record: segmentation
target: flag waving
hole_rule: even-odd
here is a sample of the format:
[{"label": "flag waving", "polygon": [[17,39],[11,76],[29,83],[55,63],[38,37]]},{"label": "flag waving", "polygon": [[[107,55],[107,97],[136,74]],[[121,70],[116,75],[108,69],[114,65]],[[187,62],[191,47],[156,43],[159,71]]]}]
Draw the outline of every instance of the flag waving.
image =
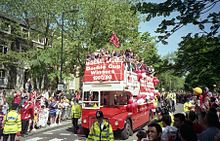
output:
[{"label": "flag waving", "polygon": [[109,42],[115,46],[117,48],[121,47],[120,46],[120,43],[118,38],[114,32],[113,32],[111,37],[110,38]]}]

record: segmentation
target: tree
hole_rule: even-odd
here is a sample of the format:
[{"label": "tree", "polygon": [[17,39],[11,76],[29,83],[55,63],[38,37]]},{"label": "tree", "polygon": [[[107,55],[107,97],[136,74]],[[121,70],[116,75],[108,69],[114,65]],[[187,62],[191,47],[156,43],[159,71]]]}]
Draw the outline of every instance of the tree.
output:
[{"label": "tree", "polygon": [[[219,59],[219,55],[215,53],[219,51],[219,41],[220,13],[216,6],[220,4],[220,0],[184,0],[186,1],[178,0],[166,0],[165,2],[157,3],[145,2],[145,1],[137,3],[133,8],[143,14],[147,15],[146,21],[150,20],[155,17],[162,16],[165,18],[160,24],[156,31],[162,35],[157,38],[165,44],[167,39],[174,33],[185,26],[190,24],[196,26],[199,30],[193,36],[190,32],[184,37],[182,41],[179,45],[180,47],[177,52],[177,57],[174,65],[170,65],[172,69],[175,69],[175,73],[182,75],[186,77],[186,86],[191,89],[192,87],[199,86],[208,86],[212,88],[214,84],[220,85],[219,79],[217,74],[219,74],[219,63],[214,61]],[[167,64],[167,61],[164,63]]]},{"label": "tree", "polygon": [[170,91],[175,91],[184,89],[184,85],[185,79],[181,77],[175,75],[174,71],[170,70],[172,71],[167,71],[159,74],[158,77],[159,81],[160,80],[159,86],[162,90],[163,87],[166,91],[172,90]]},{"label": "tree", "polygon": [[160,84],[159,86],[161,90],[163,88],[168,91],[169,90],[173,91],[174,90],[180,90],[184,89],[185,78],[181,76],[179,76],[176,72],[175,66],[176,64],[177,54],[175,53],[172,53],[168,54],[161,59],[161,61],[158,74],[158,79],[160,80]]},{"label": "tree", "polygon": [[135,56],[136,54],[136,59],[140,60],[144,60],[145,64],[149,65],[147,66],[154,65],[157,69],[158,65],[157,65],[160,61],[160,57],[157,53],[155,38],[150,36],[151,35],[147,32],[144,33],[137,33],[136,36],[131,36],[128,40],[128,41],[124,43],[122,47],[119,49],[122,50],[122,51],[128,49],[132,50]]},{"label": "tree", "polygon": [[[166,17],[168,19],[164,19],[159,26],[156,31],[156,32],[161,34],[162,35],[158,37],[161,42],[166,43],[166,39],[178,30],[187,25],[190,24],[197,26],[200,30],[197,34],[203,35],[209,37],[215,37],[219,35],[218,30],[219,32],[220,14],[219,9],[217,10],[215,9],[218,4],[219,4],[220,0],[184,0],[186,1],[178,0],[167,0],[164,2],[160,3],[144,2],[140,2],[136,4],[133,8],[143,14],[146,14],[147,16],[146,20],[148,21],[155,17],[162,16]],[[174,13],[177,16],[169,16]]]},{"label": "tree", "polygon": [[185,39],[180,43],[180,47],[177,53],[177,57],[175,67],[178,73],[181,74],[186,74],[186,83],[187,85],[192,87],[199,86],[203,86],[203,87],[207,86],[212,89],[213,89],[213,84],[217,84],[218,87],[220,84],[219,73],[220,75],[220,64],[218,60],[220,59],[219,53],[220,51],[220,42],[219,37],[211,38],[201,37],[189,38],[191,37],[187,38],[183,38]]},{"label": "tree", "polygon": [[[61,19],[64,18],[64,76],[67,76],[71,73],[75,73],[78,69],[81,76],[84,69],[85,61],[88,54],[98,49],[105,47],[110,47],[108,42],[112,32],[115,32],[119,38],[121,44],[128,47],[127,42],[138,36],[138,16],[131,8],[131,4],[126,0],[115,0],[111,1],[99,0],[92,1],[82,0],[47,0],[43,1],[33,0],[23,0],[19,1],[7,0],[3,0],[1,2],[1,10],[18,18],[25,21],[28,28],[40,31],[46,39],[45,50],[32,50],[26,53],[24,60],[26,60],[31,68],[31,74],[39,80],[41,80],[43,75],[48,75],[51,81],[57,80],[59,68],[59,64],[61,35]],[[52,48],[49,48],[49,43],[52,43]],[[130,43],[131,48],[136,45]]]}]

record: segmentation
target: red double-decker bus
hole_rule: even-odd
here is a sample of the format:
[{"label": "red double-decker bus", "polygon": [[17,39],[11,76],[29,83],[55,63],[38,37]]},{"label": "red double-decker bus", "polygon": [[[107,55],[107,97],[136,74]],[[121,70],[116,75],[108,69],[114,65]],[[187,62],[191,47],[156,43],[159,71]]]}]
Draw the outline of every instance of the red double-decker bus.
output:
[{"label": "red double-decker bus", "polygon": [[96,119],[95,114],[97,110],[101,110],[104,114],[104,118],[107,119],[112,126],[114,132],[119,132],[122,139],[126,139],[133,135],[133,131],[147,123],[149,119],[150,104],[145,100],[153,95],[154,87],[153,81],[154,77],[151,75],[146,75],[146,71],[138,70],[134,69],[133,64],[124,60],[119,58],[104,60],[106,59],[100,59],[90,60],[86,62],[86,65],[84,75],[82,102],[82,125],[85,134],[88,134],[89,130],[93,123]]}]

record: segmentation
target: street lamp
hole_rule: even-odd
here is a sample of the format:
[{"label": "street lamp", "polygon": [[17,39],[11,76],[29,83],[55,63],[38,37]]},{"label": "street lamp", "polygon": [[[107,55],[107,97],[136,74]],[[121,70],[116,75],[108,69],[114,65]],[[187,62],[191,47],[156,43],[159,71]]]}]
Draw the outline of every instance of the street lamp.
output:
[{"label": "street lamp", "polygon": [[63,39],[64,41],[64,12],[62,12],[61,23],[62,21],[61,26],[61,54],[60,58],[61,56],[60,61],[60,83],[63,83],[62,73],[63,69],[63,55],[64,43]]},{"label": "street lamp", "polygon": [[63,90],[63,79],[62,75],[63,69],[63,55],[64,43],[63,39],[64,41],[64,12],[62,12],[61,19],[61,47],[60,62],[60,76],[58,86],[58,90]]},{"label": "street lamp", "polygon": [[60,77],[58,86],[58,90],[63,90],[64,85],[63,80],[63,75],[62,77],[63,73],[63,65],[64,61],[63,60],[64,46],[64,14],[66,13],[75,12],[79,10],[77,9],[74,10],[62,12],[61,19],[61,47],[60,62]]}]

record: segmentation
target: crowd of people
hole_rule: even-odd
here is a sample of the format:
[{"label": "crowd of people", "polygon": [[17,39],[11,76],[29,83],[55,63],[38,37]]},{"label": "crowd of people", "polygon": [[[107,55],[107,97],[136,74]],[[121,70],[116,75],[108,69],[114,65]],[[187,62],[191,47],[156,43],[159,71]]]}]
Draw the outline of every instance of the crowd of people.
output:
[{"label": "crowd of people", "polygon": [[[167,110],[168,106],[161,107],[161,105],[157,108],[155,117],[148,125],[147,130],[143,129],[138,130],[137,135],[138,141],[214,141],[220,141],[220,96],[216,93],[211,93],[206,87],[203,91],[198,87],[193,90],[193,94],[188,95],[183,106],[183,112],[173,114],[175,110]],[[3,140],[7,141],[8,137],[13,138],[19,133],[24,136],[36,129],[48,126],[54,126],[71,116],[74,129],[74,133],[78,133],[79,128],[78,123],[78,119],[81,118],[81,107],[78,102],[80,98],[80,94],[77,90],[70,101],[60,90],[51,95],[48,91],[42,92],[32,91],[28,92],[24,90],[23,92],[17,91],[13,93],[13,101],[10,103],[6,100],[4,91],[0,93],[0,117],[1,137],[3,134]],[[108,131],[108,139],[114,141],[114,136],[111,125],[106,121],[104,120],[104,116],[101,111],[97,111],[96,115],[97,121],[93,123],[87,140],[92,140],[98,136],[98,134],[106,134]],[[167,98],[174,100],[177,95],[170,93],[164,98],[160,98],[158,99],[160,103]],[[10,111],[9,109],[9,105],[11,105]],[[102,133],[103,130],[107,131]]]},{"label": "crowd of people", "polygon": [[[18,135],[25,136],[39,128],[44,128],[48,126],[55,126],[60,124],[64,120],[69,119],[74,116],[72,116],[72,105],[74,105],[75,101],[80,99],[80,92],[78,91],[75,92],[69,100],[62,91],[57,91],[51,94],[49,91],[38,92],[40,91],[22,90],[24,91],[15,91],[13,92],[11,101],[6,100],[7,98],[5,91],[0,92],[0,134],[4,141],[7,141],[8,135],[12,135],[13,139],[16,134]],[[16,125],[17,129],[11,126],[12,123]]]},{"label": "crowd of people", "polygon": [[220,110],[220,102],[219,104],[220,96],[216,93],[211,93],[206,87],[204,91],[199,87],[193,88],[193,94],[188,94],[183,107],[184,112],[174,114],[170,111],[166,109],[165,110],[160,107],[157,108],[157,113],[154,119],[149,123],[147,131],[144,129],[139,130],[137,134],[138,141],[150,141],[148,140],[157,141],[220,141],[220,118],[219,114]]},{"label": "crowd of people", "polygon": [[142,71],[148,73],[146,74],[150,74],[154,73],[154,69],[153,66],[148,66],[144,64],[144,60],[140,59],[138,56],[133,53],[131,49],[127,49],[123,51],[117,51],[115,50],[111,51],[111,53],[106,49],[103,48],[95,52],[88,55],[87,58],[87,62],[93,62],[100,61],[104,62],[109,61],[115,61],[122,60],[126,62],[128,67],[127,68],[128,71],[132,70],[133,71]]}]

